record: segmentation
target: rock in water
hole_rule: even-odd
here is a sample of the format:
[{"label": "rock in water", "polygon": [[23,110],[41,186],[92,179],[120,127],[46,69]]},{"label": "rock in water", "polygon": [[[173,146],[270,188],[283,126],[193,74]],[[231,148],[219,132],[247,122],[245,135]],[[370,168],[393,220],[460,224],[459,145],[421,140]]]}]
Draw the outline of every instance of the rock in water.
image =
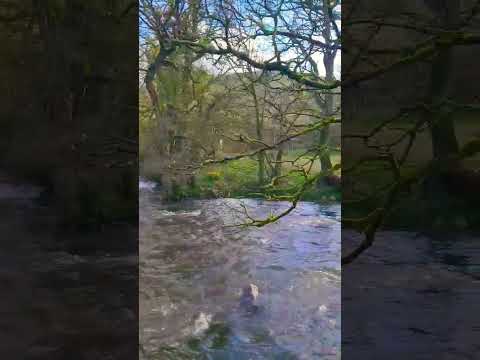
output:
[{"label": "rock in water", "polygon": [[201,312],[194,322],[193,335],[197,336],[201,334],[206,331],[209,327],[212,319],[212,315],[206,315],[205,313]]},{"label": "rock in water", "polygon": [[242,290],[242,294],[240,300],[240,307],[244,310],[250,313],[256,312],[258,310],[257,299],[259,295],[259,291],[257,286],[253,284],[249,284],[249,285],[243,288]]}]

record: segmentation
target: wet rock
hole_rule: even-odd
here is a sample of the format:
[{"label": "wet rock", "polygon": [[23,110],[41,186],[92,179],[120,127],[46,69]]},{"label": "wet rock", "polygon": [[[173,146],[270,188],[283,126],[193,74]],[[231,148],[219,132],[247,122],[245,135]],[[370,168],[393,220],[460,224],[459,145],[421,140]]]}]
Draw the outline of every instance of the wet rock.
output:
[{"label": "wet rock", "polygon": [[208,329],[212,320],[212,315],[208,315],[202,312],[198,315],[198,316],[194,321],[193,335],[196,336],[200,335]]},{"label": "wet rock", "polygon": [[257,299],[259,295],[259,291],[257,286],[253,284],[249,284],[249,285],[243,288],[240,300],[240,308],[248,312],[249,313],[253,313],[257,311],[258,309]]},{"label": "wet rock", "polygon": [[327,308],[325,305],[320,305],[317,310],[319,314],[323,314],[327,312],[328,309]]}]

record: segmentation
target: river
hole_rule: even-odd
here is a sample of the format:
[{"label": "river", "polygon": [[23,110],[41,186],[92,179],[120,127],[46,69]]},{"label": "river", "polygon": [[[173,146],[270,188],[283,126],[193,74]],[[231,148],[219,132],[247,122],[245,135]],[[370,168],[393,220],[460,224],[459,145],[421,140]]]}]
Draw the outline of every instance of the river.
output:
[{"label": "river", "polygon": [[119,359],[135,359],[138,354],[137,338],[138,320],[136,316],[138,305],[138,287],[137,226],[133,224],[106,225],[101,233],[84,233],[62,230],[57,210],[52,206],[44,205],[39,199],[42,189],[0,172],[0,282],[2,293],[0,300],[1,315],[0,320],[0,359]]},{"label": "river", "polygon": [[[167,206],[151,183],[140,183],[140,342],[143,359],[338,359],[340,355],[340,298],[344,303],[342,353],[345,357],[370,359],[374,348],[378,359],[427,359],[479,359],[480,313],[477,308],[480,291],[480,254],[477,234],[446,233],[434,238],[407,232],[380,232],[373,247],[342,271],[343,289],[340,297],[340,204],[322,206],[310,203],[300,203],[297,210],[277,223],[261,228],[224,227],[240,220],[239,201],[230,199],[185,202]],[[135,252],[113,244],[129,239],[129,249],[138,246],[136,227],[120,225],[107,226],[102,233],[77,235],[58,231],[56,212],[35,202],[41,189],[0,174],[0,232],[5,240],[0,247],[2,296],[0,306],[4,311],[0,325],[3,330],[0,351],[1,358],[50,359],[79,358],[103,358],[130,359],[136,357],[136,315],[138,262]],[[250,282],[258,286],[260,312],[245,317],[239,309],[240,289]],[[244,200],[254,217],[266,216],[285,207],[285,203]],[[358,235],[345,231],[342,235],[343,246],[350,247],[358,243]]]},{"label": "river", "polygon": [[[340,359],[340,204],[322,205],[302,201],[293,213],[273,224],[261,228],[230,226],[243,222],[245,218],[241,211],[243,202],[252,217],[262,218],[288,207],[287,203],[249,199],[245,200],[225,199],[189,201],[168,205],[164,203],[152,184],[144,181],[140,184],[140,339],[143,357],[151,359]],[[247,316],[241,312],[238,305],[242,287],[254,283],[259,289],[259,312]]]},{"label": "river", "polygon": [[[378,233],[374,245],[352,263],[342,269],[342,355],[349,359],[388,359],[392,360],[415,359],[464,359],[471,360],[480,359],[480,315],[478,301],[480,297],[480,250],[478,233],[455,232],[425,235],[404,231],[383,231]],[[349,231],[342,231],[342,243],[349,252],[362,238]]]}]

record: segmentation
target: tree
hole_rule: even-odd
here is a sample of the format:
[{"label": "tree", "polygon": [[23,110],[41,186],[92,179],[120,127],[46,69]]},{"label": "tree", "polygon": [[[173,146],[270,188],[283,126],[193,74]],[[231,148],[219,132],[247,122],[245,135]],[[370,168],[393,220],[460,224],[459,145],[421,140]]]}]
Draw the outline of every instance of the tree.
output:
[{"label": "tree", "polygon": [[[249,98],[254,107],[242,106],[238,111],[222,107],[220,99],[211,99],[204,104],[209,110],[206,114],[196,113],[198,119],[179,131],[185,136],[194,123],[202,124],[201,129],[207,129],[205,121],[223,113],[224,120],[244,122],[244,126],[254,119],[255,134],[251,134],[247,130],[233,136],[222,134],[224,127],[218,123],[214,127],[214,132],[244,145],[247,150],[239,154],[224,154],[220,158],[211,152],[204,151],[202,156],[179,163],[173,160],[169,149],[163,149],[164,157],[170,157],[169,164],[164,168],[172,173],[187,169],[193,171],[205,165],[218,164],[248,157],[256,158],[258,162],[258,183],[263,184],[268,176],[274,186],[294,173],[300,174],[304,182],[293,195],[283,198],[291,201],[293,209],[308,188],[322,177],[333,173],[338,167],[332,167],[329,156],[328,125],[339,122],[339,116],[333,109],[333,90],[339,87],[339,81],[334,79],[333,66],[335,55],[340,48],[340,32],[337,22],[339,18],[339,1],[327,2],[318,0],[310,2],[298,1],[229,1],[215,0],[198,3],[181,0],[171,1],[145,1],[139,5],[143,30],[142,43],[151,49],[145,72],[145,83],[163,139],[157,139],[164,144],[171,143],[172,128],[180,129],[180,118],[186,119],[177,106],[172,113],[162,112],[159,101],[163,101],[159,89],[166,86],[166,81],[154,83],[168,69],[169,75],[177,72],[194,73],[200,62],[207,63],[214,79],[220,79],[218,72],[225,74],[224,80],[232,73],[238,74],[237,80],[243,84],[240,97],[234,100],[230,98],[230,108],[238,100]],[[293,160],[283,159],[288,143],[314,133],[320,133],[320,144],[307,149],[304,154]],[[267,141],[264,133],[267,120],[275,131],[274,141]],[[321,157],[323,165],[322,174],[312,174],[313,163]],[[288,162],[291,169],[283,174],[282,167]],[[327,68],[323,73],[320,66],[322,62]],[[225,87],[225,83],[214,80],[221,87]],[[185,75],[182,86],[188,81]],[[239,93],[237,89],[227,94]],[[207,144],[198,144],[201,149]]]},{"label": "tree", "polygon": [[[431,211],[444,211],[437,200],[449,193],[458,193],[448,185],[453,178],[462,179],[471,184],[477,176],[465,167],[464,160],[478,151],[478,139],[460,146],[456,137],[454,112],[480,108],[474,103],[459,103],[457,94],[450,93],[453,79],[460,73],[454,64],[459,60],[452,49],[480,44],[480,38],[470,27],[478,12],[478,4],[466,5],[462,11],[458,1],[425,1],[426,8],[417,3],[415,8],[402,8],[402,3],[393,8],[379,10],[359,6],[354,8],[349,1],[344,7],[349,15],[344,38],[349,45],[349,56],[345,57],[342,90],[348,92],[350,98],[371,87],[370,98],[379,97],[377,93],[392,94],[390,108],[397,106],[397,113],[386,116],[364,133],[345,131],[344,144],[362,143],[362,149],[356,148],[356,162],[342,170],[347,182],[363,187],[363,191],[352,191],[345,201],[343,224],[364,233],[363,241],[342,259],[343,264],[349,264],[374,243],[376,232],[403,209],[401,205],[409,195],[419,197],[415,200],[420,204],[426,202],[425,217],[431,217]],[[419,145],[421,135],[425,130],[429,130],[432,147],[432,159],[425,161],[416,160],[414,148]],[[392,38],[392,29],[396,31],[396,43],[382,43],[382,34]],[[421,199],[421,195],[411,193],[427,189],[427,199]],[[411,87],[414,82],[416,91],[400,93],[396,89],[404,90]],[[395,84],[384,88],[374,88],[382,84]],[[455,195],[450,204],[459,202]],[[371,177],[372,168],[376,173],[375,179]],[[351,112],[352,108],[347,107],[345,113]],[[350,127],[344,122],[343,129]],[[378,110],[372,113],[378,117]],[[431,186],[433,182],[440,186]]]},{"label": "tree", "polygon": [[47,188],[52,206],[56,206],[63,222],[69,226],[101,223],[128,216],[136,221],[136,202],[137,162],[137,124],[132,121],[138,114],[136,88],[137,76],[136,69],[138,59],[136,55],[137,37],[131,30],[138,23],[134,5],[129,1],[113,1],[102,0],[94,2],[70,1],[35,1],[1,1],[0,6],[1,35],[4,46],[1,70],[3,97],[7,106],[0,111],[8,111],[0,117],[8,130],[0,135],[8,141],[1,154],[1,162],[9,171]]}]

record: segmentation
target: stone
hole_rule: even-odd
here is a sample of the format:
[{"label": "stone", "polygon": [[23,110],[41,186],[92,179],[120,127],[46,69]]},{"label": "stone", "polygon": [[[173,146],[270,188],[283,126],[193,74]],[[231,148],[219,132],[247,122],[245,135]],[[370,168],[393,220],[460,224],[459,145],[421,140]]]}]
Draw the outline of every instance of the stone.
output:
[{"label": "stone", "polygon": [[194,321],[193,336],[197,336],[208,330],[209,327],[212,319],[212,315],[208,315],[202,312],[201,312],[197,318]]},{"label": "stone", "polygon": [[257,286],[253,284],[248,285],[242,289],[242,292],[240,300],[240,307],[250,313],[255,312],[258,310],[257,299],[259,295],[259,291]]}]

